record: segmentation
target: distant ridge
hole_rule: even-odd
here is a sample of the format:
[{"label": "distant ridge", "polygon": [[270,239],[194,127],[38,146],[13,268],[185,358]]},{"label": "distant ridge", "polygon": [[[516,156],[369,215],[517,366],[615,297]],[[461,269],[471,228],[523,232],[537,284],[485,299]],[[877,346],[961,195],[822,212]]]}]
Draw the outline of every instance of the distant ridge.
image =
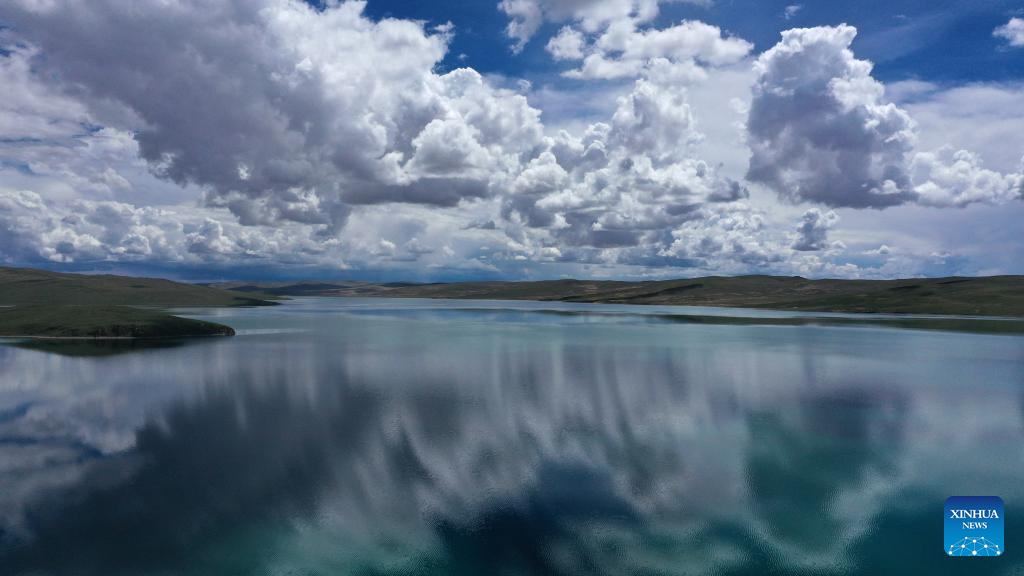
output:
[{"label": "distant ridge", "polygon": [[284,296],[342,296],[527,300],[630,304],[742,307],[802,311],[1001,316],[1024,317],[1024,276],[919,278],[888,280],[848,280],[832,279],[812,280],[800,277],[752,275],[733,277],[716,276],[690,279],[633,282],[621,281],[559,280],[524,282],[476,282],[417,284],[399,283],[377,284],[363,282],[327,281],[284,283],[222,283],[214,286],[241,291],[257,291]]},{"label": "distant ridge", "polygon": [[53,272],[35,269],[0,267],[0,305],[118,305],[168,307],[185,306],[239,306],[272,305],[265,294],[234,292],[199,285],[175,282],[170,280],[109,275],[90,275]]}]

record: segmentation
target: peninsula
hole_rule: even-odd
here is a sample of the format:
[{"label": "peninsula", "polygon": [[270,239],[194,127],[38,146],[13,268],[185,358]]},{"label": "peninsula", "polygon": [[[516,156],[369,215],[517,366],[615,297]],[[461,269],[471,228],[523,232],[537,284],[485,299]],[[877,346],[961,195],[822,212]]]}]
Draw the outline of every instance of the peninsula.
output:
[{"label": "peninsula", "polygon": [[173,307],[256,306],[276,304],[259,294],[238,292],[159,279],[104,275],[69,274],[22,268],[0,268],[0,337],[127,339],[177,338],[234,334],[234,330],[226,325],[174,316],[164,310]]}]

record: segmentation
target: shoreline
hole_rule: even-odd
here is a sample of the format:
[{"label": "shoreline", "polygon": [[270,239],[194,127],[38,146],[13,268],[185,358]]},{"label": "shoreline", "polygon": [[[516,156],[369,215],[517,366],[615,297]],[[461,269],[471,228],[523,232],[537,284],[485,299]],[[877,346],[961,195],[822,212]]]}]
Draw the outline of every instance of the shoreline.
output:
[{"label": "shoreline", "polygon": [[632,281],[600,280],[478,281],[440,283],[372,283],[356,281],[300,281],[288,283],[228,282],[215,285],[220,288],[251,293],[260,292],[280,297],[350,296],[359,297],[499,300],[600,304],[621,304],[745,308],[786,312],[929,315],[1024,318],[1024,276],[913,278],[886,280],[849,280],[756,275],[729,277],[715,276],[685,279]]},{"label": "shoreline", "polygon": [[64,305],[51,306],[33,305],[0,309],[0,337],[25,339],[68,340],[146,340],[192,338],[207,336],[231,336],[235,334],[234,328],[219,323],[177,316],[164,311],[126,306]]},{"label": "shoreline", "polygon": [[0,340],[10,339],[13,340],[23,340],[27,339],[38,340],[68,340],[91,341],[142,341],[165,340],[228,337],[234,336],[234,334],[198,334],[196,335],[156,336],[143,336],[139,337],[133,336],[51,336],[29,335],[0,335]]},{"label": "shoreline", "polygon": [[[556,299],[464,297],[400,295],[375,294],[371,295],[332,294],[316,294],[318,295],[291,296],[290,299],[302,297],[309,298],[374,298],[400,300],[471,301],[490,302],[527,302],[563,304],[601,305],[650,307],[708,308],[806,314],[853,314],[876,317],[880,320],[891,319],[941,319],[971,321],[969,320],[1024,322],[1024,316],[969,314],[956,314],[933,312],[899,312],[872,310],[858,311],[835,309],[822,309],[762,307],[752,305],[704,304],[689,304],[619,301],[587,301]],[[802,316],[810,318],[815,316]]]}]

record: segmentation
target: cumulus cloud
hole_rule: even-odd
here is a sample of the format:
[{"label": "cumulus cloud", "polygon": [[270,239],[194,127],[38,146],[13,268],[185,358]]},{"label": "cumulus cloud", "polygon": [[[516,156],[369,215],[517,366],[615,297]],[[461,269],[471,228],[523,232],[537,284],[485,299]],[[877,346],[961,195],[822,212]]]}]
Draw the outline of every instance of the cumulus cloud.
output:
[{"label": "cumulus cloud", "polygon": [[794,4],[792,5],[787,5],[784,9],[783,16],[787,21],[793,18],[802,10],[803,6],[798,4]]},{"label": "cumulus cloud", "polygon": [[312,239],[307,226],[296,224],[274,227],[245,227],[213,211],[141,207],[114,201],[95,201],[82,199],[66,202],[48,201],[35,192],[0,188],[0,261],[11,264],[82,263],[157,263],[168,266],[207,263],[240,266],[253,262],[270,262],[276,264],[315,264],[344,267],[341,242],[335,239],[325,241]]},{"label": "cumulus cloud", "polygon": [[773,231],[767,224],[764,214],[748,205],[740,204],[726,209],[717,209],[713,206],[701,209],[700,218],[695,218],[672,232],[672,242],[661,254],[699,262],[701,267],[714,269],[761,268],[785,259],[785,247],[780,238],[773,237]]},{"label": "cumulus cloud", "polygon": [[[628,34],[627,28],[635,28],[648,24],[659,15],[659,4],[684,3],[710,7],[713,0],[502,0],[497,7],[510,18],[505,32],[513,42],[513,52],[520,52],[545,22],[562,23],[571,22],[573,27],[563,27],[559,34],[549,41],[547,48],[557,59],[578,59],[583,57],[581,50],[585,35],[590,36],[607,29],[618,30],[607,39],[614,41]],[[667,33],[659,37],[662,42],[673,41]],[[598,67],[600,63],[595,61],[591,67]]]},{"label": "cumulus cloud", "polygon": [[586,39],[583,33],[569,26],[565,26],[560,30],[558,34],[550,39],[545,49],[552,55],[555,60],[581,60],[584,56],[584,48],[586,43]]},{"label": "cumulus cloud", "polygon": [[916,123],[905,110],[885,100],[885,87],[871,76],[872,63],[857,59],[849,48],[857,29],[845,25],[784,31],[780,42],[759,57],[755,64],[757,75],[747,124],[749,145],[752,153],[747,178],[770,187],[783,198],[795,202],[808,201],[835,207],[883,208],[915,201],[934,206],[963,206],[975,202],[1001,202],[1020,197],[1021,174],[1002,175],[984,169],[977,155],[966,151],[918,152]]},{"label": "cumulus cloud", "polygon": [[510,18],[505,32],[514,41],[513,50],[517,52],[534,36],[544,22],[563,22],[571,20],[579,21],[582,27],[589,31],[595,31],[611,22],[629,19],[646,22],[655,18],[659,11],[659,0],[573,0],[568,2],[561,0],[502,0],[497,7]]},{"label": "cumulus cloud", "polygon": [[[294,0],[260,0],[255,3],[143,0],[139,10],[125,12],[117,0],[30,2],[0,4],[0,20],[13,26],[0,32],[0,81],[11,93],[0,104],[0,259],[9,263],[99,263],[227,267],[300,265],[326,268],[387,270],[404,277],[433,278],[570,274],[673,274],[684,268],[692,272],[857,275],[871,273],[842,260],[842,247],[827,238],[837,219],[828,209],[811,209],[793,230],[794,211],[745,201],[750,194],[731,162],[744,131],[754,153],[750,173],[788,200],[836,206],[877,207],[909,202],[939,207],[998,202],[1020,196],[1024,180],[1000,157],[1000,172],[983,167],[980,155],[929,142],[929,152],[918,151],[915,124],[870,75],[870,65],[848,53],[853,29],[795,31],[759,59],[753,98],[705,117],[709,99],[719,97],[716,76],[742,77],[727,94],[742,97],[752,76],[745,62],[752,45],[700,21],[653,28],[658,3],[632,1],[522,2],[539,8],[542,20],[563,25],[546,49],[578,78],[629,79],[600,88],[610,104],[595,106],[582,126],[545,107],[556,128],[542,125],[539,111],[526,100],[538,96],[528,82],[488,78],[471,69],[440,70],[453,27],[365,17],[362,2],[330,3],[321,11]],[[916,257],[908,246],[901,267]],[[863,262],[864,241],[852,252]],[[731,123],[749,112],[748,124]]]},{"label": "cumulus cloud", "polygon": [[594,21],[578,15],[567,17],[572,21],[548,41],[546,49],[556,61],[575,62],[577,67],[563,72],[566,77],[582,79],[612,79],[644,77],[658,77],[674,82],[685,82],[705,77],[704,67],[733,64],[745,58],[754,46],[741,38],[727,35],[718,27],[698,21],[685,21],[662,28],[649,27],[648,19],[638,14],[625,14],[618,18]]},{"label": "cumulus cloud", "polygon": [[609,123],[594,123],[579,137],[564,131],[549,140],[550,148],[520,174],[503,208],[504,218],[531,228],[541,228],[560,245],[601,249],[665,245],[673,227],[698,216],[700,207],[707,203],[727,203],[747,197],[747,191],[741,184],[721,175],[715,168],[694,157],[693,145],[701,140],[684,87],[642,79],[635,83],[632,91],[621,98]]},{"label": "cumulus cloud", "polygon": [[833,211],[823,212],[816,208],[812,208],[805,212],[797,229],[797,237],[792,245],[793,250],[804,251],[816,251],[825,249],[829,246],[827,238],[828,231],[838,223],[840,217]]},{"label": "cumulus cloud", "polygon": [[7,190],[0,189],[0,255],[6,262],[51,262],[64,263],[113,259],[120,260],[166,259],[173,260],[179,256],[166,239],[181,227],[163,211],[153,208],[137,208],[117,202],[76,201],[69,205],[59,206],[46,202],[39,194],[29,191]]},{"label": "cumulus cloud", "polygon": [[[322,14],[289,2],[268,0],[259,14],[213,14],[212,20],[235,24],[235,35],[253,34],[286,50],[283,56],[258,43],[241,62],[268,69],[234,76],[223,57],[207,22],[182,33],[202,51],[202,65],[186,61],[176,73],[183,83],[195,74],[208,83],[200,88],[181,86],[182,100],[151,103],[141,96],[149,89],[132,85],[175,61],[157,59],[152,72],[135,70],[142,63],[117,61],[117,51],[103,43],[94,49],[112,61],[111,70],[94,71],[59,38],[50,37],[52,27],[71,26],[55,11],[10,10],[22,19],[18,32],[42,47],[48,57],[34,63],[43,70],[71,70],[66,88],[100,114],[99,99],[117,102],[119,117],[135,120],[135,143],[120,152],[141,154],[160,178],[200,185],[205,191],[205,209],[149,212],[127,203],[117,204],[130,224],[111,226],[85,218],[64,222],[70,207],[35,196],[3,225],[12,230],[17,221],[34,222],[33,232],[22,232],[33,258],[71,262],[141,260],[158,245],[163,259],[182,262],[314,262],[373,267],[398,262],[499,272],[514,263],[544,262],[690,266],[694,258],[667,253],[675,229],[746,197],[746,187],[697,157],[693,148],[702,141],[685,87],[666,68],[714,65],[745,55],[750,45],[723,37],[717,28],[693,21],[661,31],[630,28],[622,50],[611,47],[612,37],[585,38],[587,23],[576,19],[581,41],[574,48],[573,27],[567,27],[558,51],[567,60],[600,44],[641,75],[608,119],[575,134],[565,131],[545,137],[539,115],[522,94],[500,89],[469,68],[438,75],[432,68],[444,52],[449,28],[431,36],[418,23],[366,20],[357,2],[329,7]],[[67,5],[68,11],[86,11],[108,27],[130,16],[107,14],[104,1],[87,6]],[[55,221],[72,241],[61,249],[39,232]],[[281,181],[273,167],[293,161],[303,166]],[[218,107],[232,119],[231,126],[215,124]],[[262,118],[246,126],[248,114],[269,114],[282,123]],[[191,23],[193,6],[186,4],[178,18]],[[404,201],[406,207],[375,210],[375,205]],[[147,18],[167,19],[161,4]],[[184,123],[197,103],[203,101],[197,117]],[[139,26],[165,28],[144,18]],[[163,91],[179,87],[161,79]],[[224,217],[227,209],[243,227]],[[357,45],[363,57],[350,58]],[[371,96],[358,98],[355,87]]]},{"label": "cumulus cloud", "polygon": [[705,68],[736,63],[746,57],[753,45],[739,38],[728,37],[717,27],[691,20],[661,29],[646,26],[657,13],[656,1],[641,9],[634,2],[582,3],[569,10],[570,5],[548,6],[544,3],[528,2],[523,5],[535,8],[549,21],[570,21],[547,43],[547,50],[555,60],[577,63],[565,76],[590,79],[633,79],[632,90],[620,96],[609,120],[593,123],[579,133],[563,131],[546,139],[546,149],[519,174],[501,205],[506,233],[521,247],[565,261],[652,266],[693,266],[694,258],[667,253],[675,228],[705,216],[705,205],[733,203],[749,196],[743,184],[722,174],[722,170],[700,159],[695,148],[705,137],[698,129],[686,85],[705,76]]},{"label": "cumulus cloud", "polygon": [[[820,241],[824,249],[800,250],[794,241],[793,233],[781,227],[777,217],[744,201],[727,204],[708,204],[699,208],[699,217],[689,220],[672,231],[670,244],[659,250],[658,255],[663,258],[661,265],[678,265],[687,261],[696,274],[745,274],[754,273],[807,276],[812,277],[857,277],[872,275],[875,271],[841,261],[841,254],[845,247],[840,243],[826,241],[822,232]],[[819,229],[833,227],[838,220],[836,215],[819,213],[816,225]]]},{"label": "cumulus cloud", "polygon": [[745,58],[753,46],[743,39],[724,35],[719,27],[696,21],[684,21],[676,25],[664,28],[638,28],[636,20],[626,20],[614,22],[593,39],[586,38],[582,32],[571,27],[564,27],[560,33],[549,42],[547,49],[557,60],[581,60],[579,67],[563,73],[568,77],[588,79],[612,79],[655,74],[674,76],[675,81],[703,77],[703,66],[717,66],[735,63]]},{"label": "cumulus cloud", "polygon": [[374,22],[363,15],[364,2],[331,3],[321,11],[294,0],[265,0],[244,7],[228,0],[209,2],[147,0],[129,12],[112,0],[92,2],[10,2],[0,7],[0,18],[45,55],[31,64],[62,80],[68,92],[88,102],[107,119],[129,120],[140,152],[157,175],[179,184],[192,183],[207,189],[207,203],[228,208],[245,224],[270,224],[280,221],[319,223],[332,233],[343,225],[353,203],[406,202],[451,206],[462,200],[488,196],[540,142],[539,113],[520,95],[493,87],[471,69],[438,74],[433,71],[446,52],[450,28],[430,33],[418,22],[389,19]]},{"label": "cumulus cloud", "polygon": [[1006,40],[1010,47],[1024,47],[1024,18],[1013,17],[1005,24],[996,28],[993,32],[993,36]]},{"label": "cumulus cloud", "polygon": [[[15,192],[3,228],[22,239],[23,252],[6,258],[68,262],[161,260],[183,262],[308,262],[378,266],[391,262],[418,262],[424,266],[459,266],[497,272],[516,262],[602,262],[606,264],[690,266],[693,255],[672,255],[673,231],[714,213],[715,221],[729,223],[725,207],[747,197],[746,187],[697,157],[694,148],[702,139],[679,72],[734,62],[747,54],[751,45],[697,21],[658,30],[637,27],[655,14],[658,4],[596,3],[553,15],[571,21],[549,48],[565,61],[596,56],[638,78],[608,119],[575,134],[565,131],[545,136],[539,113],[520,93],[498,88],[470,68],[439,74],[434,68],[444,55],[451,26],[429,32],[419,23],[387,19],[375,22],[362,15],[363,3],[331,4],[322,12],[289,0],[262,0],[259,11],[235,9],[233,4],[152,3],[149,10],[125,13],[108,0],[93,3],[11,4],[0,13],[31,46],[16,64],[27,82],[47,73],[71,99],[67,133],[107,121],[121,128],[102,127],[114,142],[129,141],[108,159],[65,166],[69,176],[87,173],[86,167],[119,166],[126,155],[139,154],[154,174],[171,182],[193,184],[204,191],[205,208],[160,210],[104,199],[73,205],[53,201],[33,192]],[[156,48],[187,45],[186,58]],[[75,48],[84,33],[95,39],[84,52]],[[143,44],[143,53],[125,54],[120,45]],[[753,263],[753,243],[745,243],[743,259]],[[373,206],[398,202],[407,207],[376,210]],[[88,33],[74,23],[93,21]],[[131,178],[124,180],[127,192],[137,189]]]},{"label": "cumulus cloud", "polygon": [[856,33],[854,27],[843,25],[835,28],[825,27],[784,31],[781,42],[761,55],[755,63],[758,78],[755,85],[747,124],[752,155],[748,176],[750,180],[766,184],[781,195],[795,201],[811,201],[833,206],[882,207],[903,203],[913,198],[905,168],[907,154],[912,150],[915,136],[912,118],[894,105],[883,103],[884,87],[871,77],[871,63],[855,58],[849,47]]},{"label": "cumulus cloud", "polygon": [[983,168],[978,155],[968,151],[945,147],[933,152],[923,152],[915,154],[910,166],[911,173],[918,202],[925,205],[941,207],[951,206],[962,207],[975,202],[1004,202],[1024,197],[1024,161],[1020,173],[1004,174]]}]

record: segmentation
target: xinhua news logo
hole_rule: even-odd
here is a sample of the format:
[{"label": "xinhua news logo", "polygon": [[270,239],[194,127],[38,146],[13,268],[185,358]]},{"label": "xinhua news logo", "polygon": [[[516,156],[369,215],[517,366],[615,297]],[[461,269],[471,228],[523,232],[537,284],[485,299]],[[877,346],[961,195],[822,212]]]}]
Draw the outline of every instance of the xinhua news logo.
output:
[{"label": "xinhua news logo", "polygon": [[944,536],[945,552],[947,556],[992,557],[1004,554],[1004,504],[1001,498],[993,496],[954,496],[947,499],[945,503]]}]

